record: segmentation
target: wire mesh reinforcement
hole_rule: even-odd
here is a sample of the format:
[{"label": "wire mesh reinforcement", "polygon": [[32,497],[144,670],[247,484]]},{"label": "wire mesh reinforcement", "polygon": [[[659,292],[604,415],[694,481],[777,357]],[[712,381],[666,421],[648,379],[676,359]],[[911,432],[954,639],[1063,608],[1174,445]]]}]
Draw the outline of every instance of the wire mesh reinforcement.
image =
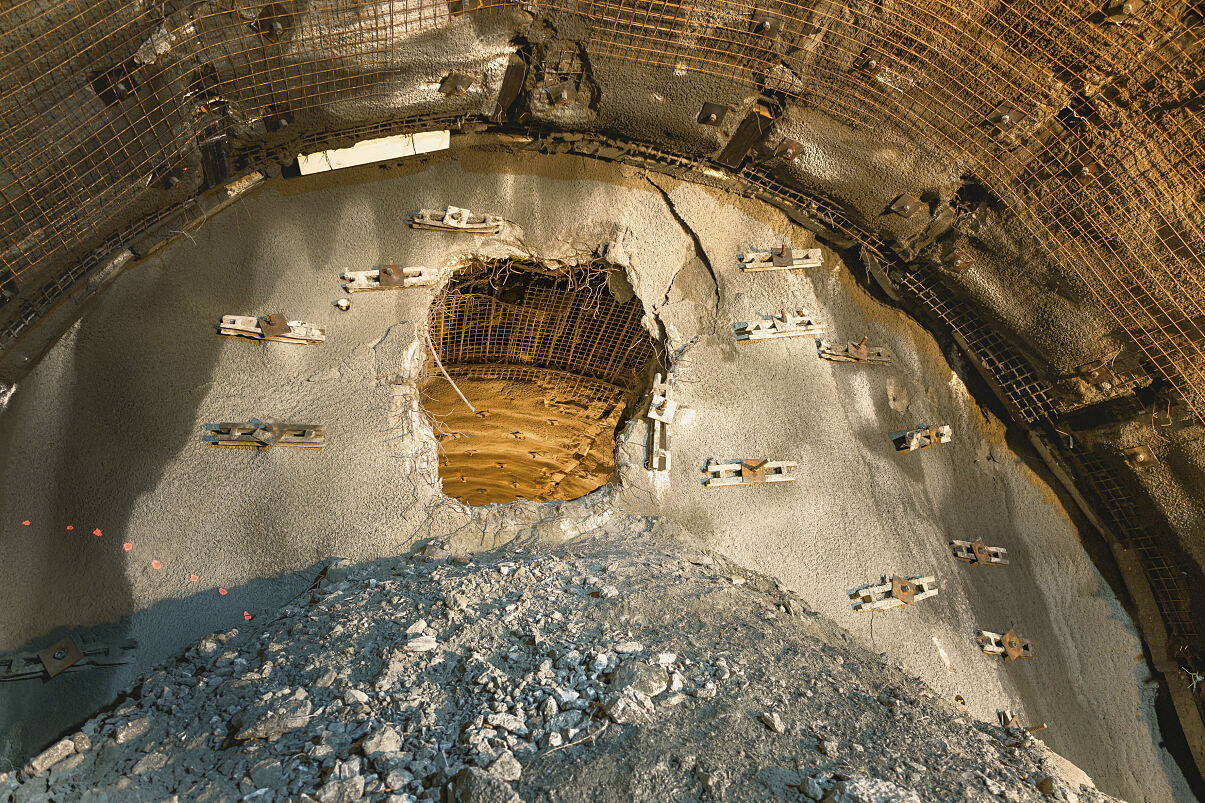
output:
[{"label": "wire mesh reinforcement", "polygon": [[[1202,203],[1205,148],[1201,95],[1205,69],[1201,3],[1184,0],[1144,5],[1133,14],[1102,10],[1104,4],[1058,0],[897,0],[892,3],[745,2],[642,0],[556,0],[529,8],[582,20],[589,31],[584,54],[597,64],[609,60],[647,65],[667,78],[692,72],[774,90],[861,130],[890,124],[917,140],[956,154],[1011,209],[1054,260],[1078,276],[1197,415],[1205,420],[1205,218]],[[337,111],[345,119],[370,115],[366,104],[392,99],[414,37],[453,24],[467,9],[459,0],[336,0],[234,4],[116,4],[94,0],[19,0],[0,13],[0,241],[0,264],[16,281],[96,233],[123,208],[155,191],[155,183],[197,147],[197,139],[231,123],[253,127],[289,115]],[[567,51],[548,69],[576,75],[576,54]],[[487,14],[512,6],[488,2],[470,14]]]},{"label": "wire mesh reinforcement", "polygon": [[447,369],[463,365],[487,365],[524,366],[560,370],[631,390],[656,352],[652,341],[642,324],[643,310],[638,300],[617,301],[606,287],[606,269],[598,265],[551,271],[532,265],[533,272],[510,260],[476,262],[456,274],[433,304],[429,318],[433,345]]},{"label": "wire mesh reinforcement", "polygon": [[1186,576],[1172,561],[1168,547],[1168,536],[1143,513],[1132,492],[1126,488],[1107,459],[1091,452],[1076,451],[1070,455],[1080,477],[1086,481],[1102,507],[1100,511],[1124,545],[1138,553],[1145,574],[1170,635],[1181,644],[1200,644],[1200,632],[1192,615],[1190,598],[1186,585]]}]

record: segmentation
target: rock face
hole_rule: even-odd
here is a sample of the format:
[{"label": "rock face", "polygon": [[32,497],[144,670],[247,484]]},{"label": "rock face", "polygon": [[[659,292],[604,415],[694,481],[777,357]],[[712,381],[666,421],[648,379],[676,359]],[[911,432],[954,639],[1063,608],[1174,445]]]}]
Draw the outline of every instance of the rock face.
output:
[{"label": "rock face", "polygon": [[615,535],[571,543],[572,551],[520,550],[451,561],[444,555],[407,557],[342,568],[306,599],[283,609],[255,637],[240,644],[238,631],[210,636],[171,665],[154,672],[125,700],[48,749],[20,773],[0,774],[0,803],[31,800],[130,800],[167,800],[349,803],[353,801],[503,803],[527,800],[811,799],[843,803],[911,803],[996,797],[1010,801],[1059,799],[1112,800],[1086,785],[1073,788],[1059,773],[1064,764],[1029,735],[971,720],[920,683],[853,645],[847,634],[822,619],[790,616],[789,600],[775,584],[756,575],[735,586],[725,563],[663,533],[658,522],[632,516]]}]

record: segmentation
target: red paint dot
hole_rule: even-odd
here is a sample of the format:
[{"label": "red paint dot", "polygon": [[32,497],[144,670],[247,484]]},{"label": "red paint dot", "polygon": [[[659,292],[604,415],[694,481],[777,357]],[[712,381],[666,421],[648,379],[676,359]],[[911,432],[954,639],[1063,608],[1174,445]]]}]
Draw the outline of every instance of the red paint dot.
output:
[{"label": "red paint dot", "polygon": [[224,596],[228,593],[227,589],[223,588],[219,588],[218,590],[219,594]]},{"label": "red paint dot", "polygon": [[199,579],[198,575],[194,574],[190,574],[189,577],[189,581],[192,582],[197,582]]},{"label": "red paint dot", "polygon": [[244,611],[243,613],[245,621],[249,621],[253,619],[252,615],[247,611]]},{"label": "red paint dot", "polygon": [[128,552],[128,551],[132,550],[132,543],[126,541],[123,545],[123,550]]},{"label": "red paint dot", "polygon": [[74,530],[74,526],[72,525],[67,525],[66,528],[67,531],[72,531]]},{"label": "red paint dot", "polygon": [[22,523],[23,526],[27,526],[27,527],[31,525],[31,521],[29,520],[23,520]]},{"label": "red paint dot", "polygon": [[97,537],[102,537],[103,533],[101,529],[97,528],[93,530],[93,534]]},{"label": "red paint dot", "polygon": [[151,563],[152,569],[156,570],[160,570],[162,567],[162,563],[158,559],[154,559]]}]

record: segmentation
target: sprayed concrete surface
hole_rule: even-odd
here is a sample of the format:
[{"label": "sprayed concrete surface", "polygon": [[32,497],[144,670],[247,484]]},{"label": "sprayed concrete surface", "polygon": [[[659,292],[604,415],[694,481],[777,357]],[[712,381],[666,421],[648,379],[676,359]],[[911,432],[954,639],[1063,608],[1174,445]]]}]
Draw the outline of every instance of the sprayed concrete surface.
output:
[{"label": "sprayed concrete surface", "polygon": [[[297,592],[297,580],[279,579],[253,599],[253,583],[303,570],[330,554],[361,561],[398,552],[429,536],[451,536],[454,549],[477,549],[554,526],[561,535],[596,528],[613,510],[660,514],[742,565],[770,574],[876,649],[985,719],[1008,707],[1027,723],[1047,722],[1044,741],[1088,772],[1103,790],[1134,801],[1191,800],[1181,774],[1158,744],[1149,674],[1134,627],[1087,556],[1057,498],[1005,447],[1002,428],[977,407],[929,337],[906,318],[869,300],[829,252],[824,268],[804,274],[740,274],[735,253],[782,243],[811,246],[810,236],[771,210],[666,179],[575,159],[470,154],[419,161],[408,171],[357,168],[268,187],[159,256],[128,270],[21,383],[0,417],[0,449],[7,472],[0,505],[5,576],[0,591],[2,648],[44,644],[53,629],[125,619],[120,630],[144,643],[142,661],[110,684],[194,641],[198,632],[228,628]],[[492,257],[532,252],[554,258],[589,252],[608,240],[622,245],[634,289],[680,355],[675,375],[678,398],[690,410],[672,431],[673,469],[655,480],[642,466],[643,422],[627,426],[619,454],[620,489],[564,504],[466,508],[438,493],[435,438],[416,409],[421,330],[432,290],[356,295],[349,313],[337,312],[338,272],[386,262],[448,265],[473,250]],[[795,306],[807,307],[835,339],[867,337],[899,355],[893,367],[865,367],[820,361],[810,338],[735,347],[729,324]],[[262,453],[208,448],[199,440],[205,423],[255,416],[325,423],[329,445],[322,451],[278,450]],[[871,618],[850,613],[845,591],[892,572],[937,575],[941,594],[909,609]],[[329,328],[321,347],[249,343],[218,337],[212,328],[221,315],[271,312]],[[402,223],[409,210],[449,203],[502,214],[516,225],[489,240],[408,230]],[[704,489],[698,471],[707,457],[796,460],[797,482],[744,489]],[[64,687],[26,683],[0,689],[5,738],[50,741],[28,722],[31,708]],[[977,651],[975,629],[1015,629],[1032,642],[1036,659],[1006,665]],[[922,423],[951,423],[955,442],[922,453],[894,454],[886,433]],[[1010,550],[1006,569],[972,568],[951,559],[946,539],[979,537]]]}]

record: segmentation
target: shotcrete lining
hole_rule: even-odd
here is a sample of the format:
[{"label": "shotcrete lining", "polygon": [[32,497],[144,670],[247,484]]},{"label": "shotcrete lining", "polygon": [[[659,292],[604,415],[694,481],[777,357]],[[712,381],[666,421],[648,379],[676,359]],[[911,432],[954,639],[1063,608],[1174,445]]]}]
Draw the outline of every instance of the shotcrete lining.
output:
[{"label": "shotcrete lining", "polygon": [[[972,686],[971,705],[983,717],[995,706],[1031,707],[1032,717],[1077,723],[1051,733],[1051,741],[1112,786],[1130,789],[1126,773],[1176,775],[1158,758],[1131,654],[1100,653],[1101,645],[1137,650],[1137,639],[1103,582],[1091,568],[1053,497],[1025,472],[947,369],[933,342],[900,315],[868,302],[826,251],[827,268],[810,276],[746,276],[729,267],[736,252],[768,243],[812,247],[814,240],[759,204],[666,181],[674,206],[718,269],[719,322],[711,304],[677,297],[659,309],[673,351],[687,345],[679,397],[708,422],[678,430],[670,494],[640,471],[639,438],[625,438],[618,504],[655,505],[715,546],[803,590],[818,608],[864,633],[864,620],[851,619],[841,590],[865,579],[866,567],[949,561],[943,534],[987,527],[1016,550],[1027,589],[1020,593],[1001,577],[964,578],[952,568],[939,605],[884,622],[875,633],[894,655],[946,693]],[[426,173],[348,187],[332,176],[291,185],[287,199],[265,191],[243,238],[230,215],[214,221],[199,241],[216,252],[201,253],[182,240],[168,253],[171,281],[148,267],[129,272],[104,296],[74,338],[61,344],[9,404],[5,439],[18,487],[6,488],[6,522],[21,504],[39,524],[55,517],[37,489],[70,487],[87,498],[96,478],[71,476],[92,465],[71,455],[77,441],[58,442],[74,427],[102,423],[115,462],[150,449],[162,458],[163,482],[151,482],[129,520],[112,534],[177,550],[211,549],[210,516],[219,519],[224,559],[230,572],[269,571],[316,543],[356,556],[402,545],[414,525],[426,532],[454,532],[468,546],[486,538],[485,517],[398,499],[399,478],[410,478],[420,496],[419,452],[413,440],[386,438],[364,418],[398,409],[394,386],[377,384],[372,345],[401,316],[421,321],[428,300],[387,292],[356,300],[352,315],[332,318],[344,332],[316,350],[293,351],[220,342],[179,325],[184,311],[214,316],[248,301],[327,315],[338,269],[380,261],[379,249],[437,265],[464,246],[399,228],[400,203],[435,205],[449,197],[523,221],[525,243],[621,240],[631,259],[633,286],[641,298],[659,300],[696,247],[644,181],[605,187],[587,178],[603,168],[563,158],[556,161],[558,181],[513,174],[466,174],[454,163],[436,164]],[[193,451],[196,421],[268,399],[322,405],[346,445],[304,458],[264,461],[252,473],[232,473],[228,457]],[[737,353],[726,324],[780,306],[785,297],[803,301],[840,335],[869,334],[890,346],[905,362],[885,373],[821,363],[810,344],[771,344]],[[105,355],[131,365],[188,364],[188,376],[142,376],[150,400],[196,399],[197,367],[209,364],[215,376],[175,437],[147,437],[158,416],[93,421],[113,413],[86,406],[42,409],[56,395],[63,370],[80,371],[77,405],[92,398],[96,376],[108,370]],[[737,456],[789,452],[799,455],[814,493],[768,495],[769,489],[721,493],[700,488],[693,455]],[[967,621],[1027,604],[1027,635],[1043,645],[1042,661],[1001,674],[968,643]],[[958,443],[913,460],[892,454],[883,432],[937,414],[956,424]],[[163,593],[154,576],[130,567],[131,596],[142,604]],[[932,654],[930,635],[937,632],[960,670],[951,677]],[[63,450],[64,462],[39,470],[27,457],[42,449]],[[1081,700],[1119,696],[1127,703],[1084,714]],[[264,535],[242,540],[250,515],[271,517]],[[151,341],[130,320],[163,327],[168,336]],[[163,527],[178,502],[188,525]],[[207,476],[215,491],[198,500],[194,483]],[[1120,739],[1127,745],[1106,759],[1098,747]],[[247,505],[210,507],[210,499],[248,499]],[[191,538],[162,541],[158,535],[186,529]],[[567,219],[561,212],[570,204],[591,214]],[[381,517],[360,529],[364,506]],[[495,169],[531,158],[493,158]],[[137,383],[123,397],[142,398]],[[38,614],[74,617],[71,610]],[[327,186],[321,197],[304,189]],[[1134,760],[1135,769],[1109,765]]]}]

